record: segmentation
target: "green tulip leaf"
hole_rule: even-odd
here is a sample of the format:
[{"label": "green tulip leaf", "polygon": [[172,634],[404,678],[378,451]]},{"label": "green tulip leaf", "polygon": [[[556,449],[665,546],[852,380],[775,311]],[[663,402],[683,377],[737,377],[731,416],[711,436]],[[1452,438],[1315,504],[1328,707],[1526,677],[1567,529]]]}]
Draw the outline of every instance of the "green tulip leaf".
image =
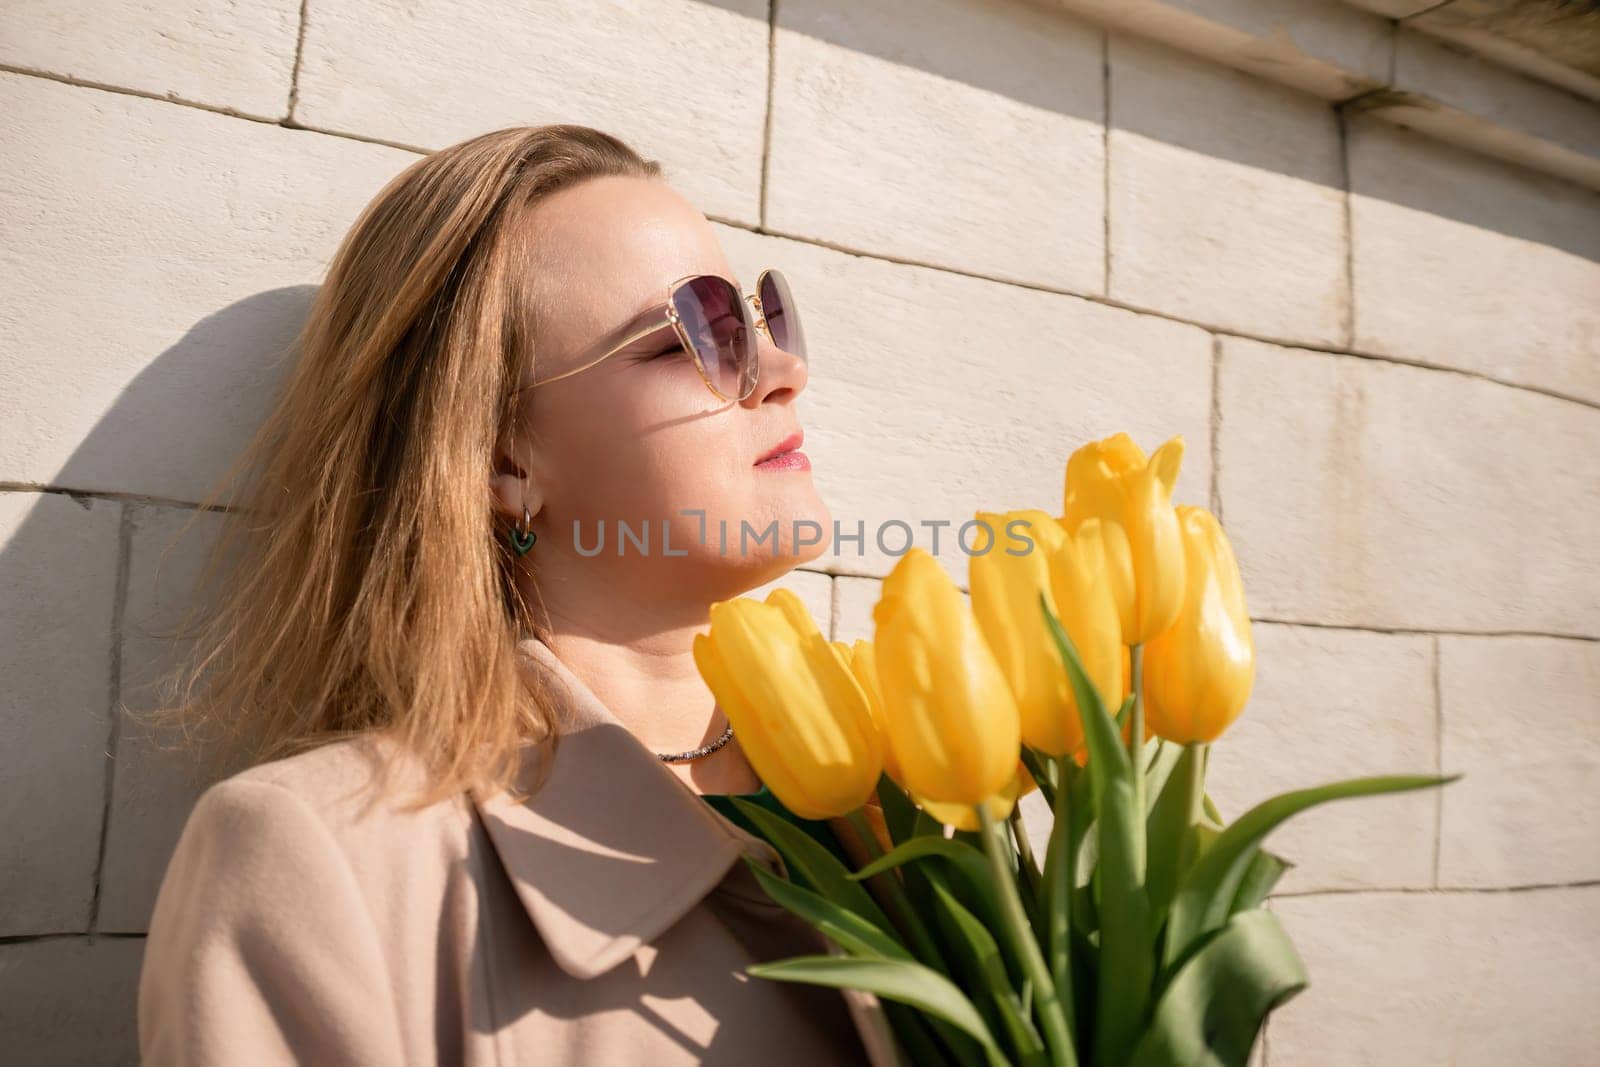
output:
[{"label": "green tulip leaf", "polygon": [[[1045,921],[1040,906],[1043,893],[1042,873],[1037,864],[1037,856],[1031,852],[1031,838],[1028,838],[1030,852],[1025,856],[1019,848],[1014,848],[1017,864],[1016,870],[1021,902],[1026,916],[1037,940],[1042,941],[1045,935]],[[1013,843],[1021,839],[1027,829],[1010,819],[1002,820],[1002,827],[1009,825],[1009,830],[1005,835],[1008,841]],[[1017,815],[1018,809],[1014,809],[1013,814]]]},{"label": "green tulip leaf", "polygon": [[959,987],[937,972],[919,963],[900,960],[851,958],[823,955],[812,955],[748,965],[745,972],[756,977],[849,989],[864,989],[878,996],[908,1004],[930,1015],[949,1023],[978,1041],[992,1066],[1006,1065],[1008,1061],[977,1009]]},{"label": "green tulip leaf", "polygon": [[939,857],[949,861],[960,874],[967,888],[976,895],[992,896],[989,866],[984,854],[966,843],[955,839],[929,835],[917,835],[869,863],[856,873],[846,875],[852,880],[860,881],[896,867],[929,857]]},{"label": "green tulip leaf", "polygon": [[974,979],[974,995],[980,988],[988,993],[988,1000],[999,1017],[1004,1031],[1017,1055],[1017,1061],[1029,1066],[1046,1064],[1043,1040],[1023,1010],[1012,986],[1013,978],[990,930],[960,902],[937,873],[931,873],[929,877],[941,921],[950,941],[954,942]]},{"label": "green tulip leaf", "polygon": [[1098,906],[1093,890],[1097,882],[1091,878],[1091,883],[1074,888],[1071,918],[1073,928],[1086,933],[1097,933],[1099,926]]},{"label": "green tulip leaf", "polygon": [[[749,857],[744,858],[770,896],[790,911],[804,919],[849,954],[871,958],[915,960],[904,946],[862,917],[793,882],[776,877]],[[927,1031],[929,1027],[942,1036],[951,1047],[964,1048],[970,1046],[970,1040],[939,1019],[917,1016],[908,1006],[890,1003],[884,1006],[897,1036],[917,1058],[914,1062],[936,1064],[948,1061]]]},{"label": "green tulip leaf", "polygon": [[901,943],[863,917],[794,882],[778,877],[747,855],[744,860],[772,899],[811,924],[847,952],[859,956],[911,960],[912,956]]},{"label": "green tulip leaf", "polygon": [[1144,749],[1144,767],[1146,779],[1147,810],[1154,800],[1148,796],[1153,791],[1148,782],[1170,771],[1170,764],[1174,757],[1169,750],[1177,746],[1159,737],[1154,737],[1154,744],[1147,743]]},{"label": "green tulip leaf", "polygon": [[[979,908],[995,922],[999,922],[998,903],[987,880],[979,884],[969,875],[977,870],[976,866],[969,863],[970,853],[958,856],[953,855],[941,857],[944,863],[954,862],[968,873],[961,873],[959,885],[969,893],[968,904]],[[914,828],[914,838],[945,840],[945,826],[919,807]],[[921,874],[924,864],[907,863],[901,865],[902,874],[908,882],[915,882],[923,900],[930,900],[931,892]],[[968,845],[972,852],[977,852],[977,847],[954,837],[958,844]],[[929,865],[937,865],[941,860],[935,859]],[[987,867],[984,865],[984,878],[987,879]]]},{"label": "green tulip leaf", "polygon": [[1148,861],[1147,876],[1152,930],[1159,930],[1179,881],[1195,861],[1197,852],[1194,827],[1199,815],[1207,745],[1169,745],[1177,754],[1147,818]]},{"label": "green tulip leaf", "polygon": [[897,867],[904,867],[908,882],[914,872],[924,873],[928,864],[919,861],[948,864],[955,872],[968,900],[979,910],[988,924],[995,925],[1001,921],[1001,913],[987,858],[984,854],[960,839],[943,837],[941,833],[919,833],[847,877],[854,881],[864,880]]},{"label": "green tulip leaf", "polygon": [[1170,974],[1203,934],[1220,927],[1227,918],[1257,849],[1264,837],[1288,818],[1311,807],[1337,799],[1392,793],[1443,785],[1460,777],[1460,773],[1446,776],[1412,775],[1374,776],[1336,782],[1283,794],[1260,803],[1226,827],[1181,881],[1171,907],[1163,955],[1163,967]]},{"label": "green tulip leaf", "polygon": [[[1089,876],[1084,888],[1088,890],[1093,904],[1098,908],[1101,894],[1101,879],[1094,876],[1099,862],[1099,823],[1096,819],[1085,830],[1085,834],[1080,849],[1080,871],[1087,871]],[[1091,928],[1097,928],[1099,923],[1094,923]]]},{"label": "green tulip leaf", "polygon": [[734,796],[731,801],[754,824],[781,855],[792,878],[796,874],[816,893],[875,924],[889,936],[896,936],[896,929],[864,886],[852,879],[848,870],[825,846],[786,818],[764,807]]},{"label": "green tulip leaf", "polygon": [[1206,855],[1224,831],[1223,827],[1215,826],[1207,820],[1203,819],[1192,828],[1193,861],[1190,865],[1191,869],[1196,864]]},{"label": "green tulip leaf", "polygon": [[1024,765],[1034,780],[1047,805],[1053,809],[1055,805],[1056,786],[1055,777],[1050,768],[1053,761],[1025,745],[1021,748],[1021,758]]},{"label": "green tulip leaf", "polygon": [[[928,881],[923,875],[922,864],[904,864],[901,868],[901,879],[906,885],[906,893],[919,915],[930,915],[933,908],[933,889],[928,888]],[[915,816],[912,820],[912,836],[921,831]],[[914,814],[923,814],[913,808]]]},{"label": "green tulip leaf", "polygon": [[1102,885],[1098,896],[1100,956],[1091,1063],[1123,1064],[1137,1038],[1149,1001],[1154,968],[1146,879],[1145,813],[1135,783],[1132,762],[1117,727],[1084,670],[1079,655],[1042,593],[1039,604],[1068,672],[1089,748],[1088,772],[1093,784],[1093,802],[1098,824],[1098,859],[1094,875]]},{"label": "green tulip leaf", "polygon": [[1143,820],[1134,813],[1140,801],[1130,780],[1110,781],[1101,795],[1100,861],[1095,871],[1102,885],[1098,908],[1102,968],[1096,993],[1095,1062],[1122,1063],[1136,1035],[1149,998],[1154,971],[1148,904],[1142,869],[1144,859]]},{"label": "green tulip leaf", "polygon": [[1236,914],[1183,964],[1156,1003],[1151,1019],[1130,1061],[1130,1067],[1167,1067],[1173,1063],[1205,1067],[1245,1067],[1252,1047],[1267,1013],[1309,985],[1306,969],[1276,917],[1269,911],[1256,909]]},{"label": "green tulip leaf", "polygon": [[1067,774],[1066,800],[1070,808],[1069,827],[1071,847],[1077,856],[1072,876],[1071,922],[1074,929],[1085,935],[1098,929],[1097,897],[1099,881],[1092,876],[1098,860],[1098,823],[1094,815],[1091,775],[1074,762]]},{"label": "green tulip leaf", "polygon": [[1172,773],[1182,756],[1185,746],[1174,743],[1168,743],[1158,738],[1155,744],[1149,747],[1154,751],[1146,776],[1147,815],[1152,812],[1170,781]]},{"label": "green tulip leaf", "polygon": [[1076,1035],[1078,1031],[1072,955],[1074,902],[1079,840],[1073,830],[1077,824],[1071,806],[1074,796],[1081,793],[1075,786],[1080,775],[1075,763],[1068,757],[1058,761],[1063,776],[1054,811],[1054,820],[1046,850],[1045,866],[1040,889],[1040,905],[1045,927],[1043,940],[1049,970],[1071,1030]]},{"label": "green tulip leaf", "polygon": [[917,808],[906,793],[886,773],[880,776],[876,791],[887,829],[893,842],[899,844],[910,838],[915,831]]},{"label": "green tulip leaf", "polygon": [[1074,877],[1073,910],[1073,925],[1085,933],[1097,930],[1099,925],[1097,899],[1100,881],[1092,876],[1098,861],[1098,823],[1095,819],[1091,775],[1074,765],[1070,795],[1073,840],[1076,842],[1077,862]]},{"label": "green tulip leaf", "polygon": [[[953,1063],[959,1066],[960,1060],[953,1060],[947,1046],[942,1047],[930,1031],[960,1039],[962,1046],[976,1049],[976,1042],[942,1020],[923,1014],[906,1004],[890,1000],[881,1001],[881,1006],[911,1063],[921,1067],[926,1064],[930,1067],[952,1067]],[[977,1059],[976,1055],[965,1058]]]},{"label": "green tulip leaf", "polygon": [[[957,829],[952,831],[950,839],[964,843],[975,849],[982,850],[982,837],[977,831],[961,830]],[[1013,862],[1015,858],[1013,854]]]},{"label": "green tulip leaf", "polygon": [[[886,824],[889,830],[892,845],[902,844],[920,834],[932,834],[942,837],[942,829],[935,823],[922,824],[920,817],[924,815],[903,789],[885,773],[880,779],[877,791]],[[914,909],[920,914],[929,911],[931,894],[920,870],[914,866],[905,866],[901,872],[904,887]]]},{"label": "green tulip leaf", "polygon": [[1230,915],[1259,906],[1286,871],[1296,865],[1258,846],[1248,866],[1230,907]]}]

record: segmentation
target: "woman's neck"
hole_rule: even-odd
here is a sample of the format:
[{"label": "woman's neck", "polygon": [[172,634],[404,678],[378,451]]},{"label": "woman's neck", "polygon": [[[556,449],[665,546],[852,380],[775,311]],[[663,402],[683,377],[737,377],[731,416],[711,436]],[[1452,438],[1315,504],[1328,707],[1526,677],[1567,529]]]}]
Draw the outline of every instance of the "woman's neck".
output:
[{"label": "woman's neck", "polygon": [[[555,654],[647,749],[655,753],[680,753],[716,741],[728,725],[692,659],[692,637],[704,629],[703,625],[666,630],[621,643],[604,637],[557,629],[548,642]],[[735,738],[708,756],[688,762],[664,764],[696,793],[740,793],[757,791],[761,783]]]}]

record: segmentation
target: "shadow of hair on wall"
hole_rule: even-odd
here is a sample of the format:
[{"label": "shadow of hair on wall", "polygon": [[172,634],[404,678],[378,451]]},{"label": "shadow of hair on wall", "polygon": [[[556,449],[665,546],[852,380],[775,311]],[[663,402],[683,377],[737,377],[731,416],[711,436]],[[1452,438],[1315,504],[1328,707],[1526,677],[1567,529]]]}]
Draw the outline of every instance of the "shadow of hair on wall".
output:
[{"label": "shadow of hair on wall", "polygon": [[[0,935],[72,932],[143,933],[165,865],[195,798],[231,768],[206,764],[184,737],[155,730],[142,716],[161,701],[153,684],[181,655],[182,645],[170,632],[190,604],[192,588],[218,529],[218,514],[195,507],[226,471],[270,408],[317,287],[305,284],[264,291],[209,314],[131,376],[51,476],[12,485],[0,499],[15,510],[11,535],[0,549],[0,568],[15,599],[0,617],[0,642],[33,670],[55,679],[45,699],[18,707],[7,757],[8,809],[27,816],[5,826],[15,859],[0,876],[0,899],[9,900]],[[113,373],[115,355],[93,363]]]}]

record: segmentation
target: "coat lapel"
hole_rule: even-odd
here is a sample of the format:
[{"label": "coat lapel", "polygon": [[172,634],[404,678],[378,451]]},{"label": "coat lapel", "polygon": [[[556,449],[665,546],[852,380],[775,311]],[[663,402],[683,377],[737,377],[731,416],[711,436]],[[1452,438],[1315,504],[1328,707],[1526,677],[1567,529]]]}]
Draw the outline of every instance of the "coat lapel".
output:
[{"label": "coat lapel", "polygon": [[660,762],[543,643],[531,638],[521,642],[525,662],[541,675],[564,720],[553,760],[547,744],[527,747],[517,785],[524,790],[531,788],[542,765],[549,765],[548,779],[530,799],[514,804],[504,791],[487,797],[473,793],[473,802],[519,898],[556,963],[574,978],[588,979],[606,972],[664,931],[716,886],[743,854],[781,875],[785,869],[774,848],[721,816]]}]

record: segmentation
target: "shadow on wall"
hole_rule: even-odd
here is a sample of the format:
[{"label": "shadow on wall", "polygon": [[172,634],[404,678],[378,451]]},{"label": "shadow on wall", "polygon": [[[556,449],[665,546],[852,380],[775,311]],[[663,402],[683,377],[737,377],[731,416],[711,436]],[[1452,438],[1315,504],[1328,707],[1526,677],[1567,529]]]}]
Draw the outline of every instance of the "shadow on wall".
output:
[{"label": "shadow on wall", "polygon": [[[123,713],[124,704],[143,709],[156,697],[151,684],[178,650],[163,634],[179,621],[218,525],[204,514],[179,538],[197,503],[242,449],[269,409],[316,286],[293,286],[257,294],[206,317],[136,375],[48,482],[55,492],[0,492],[8,538],[0,546],[0,662],[8,681],[0,715],[0,938],[17,938],[0,959],[0,996],[8,1041],[60,1062],[136,1061],[134,998],[144,933],[165,866],[193,802],[216,775],[167,743],[159,746]],[[120,1000],[128,1010],[109,1013],[104,1004]]]}]

